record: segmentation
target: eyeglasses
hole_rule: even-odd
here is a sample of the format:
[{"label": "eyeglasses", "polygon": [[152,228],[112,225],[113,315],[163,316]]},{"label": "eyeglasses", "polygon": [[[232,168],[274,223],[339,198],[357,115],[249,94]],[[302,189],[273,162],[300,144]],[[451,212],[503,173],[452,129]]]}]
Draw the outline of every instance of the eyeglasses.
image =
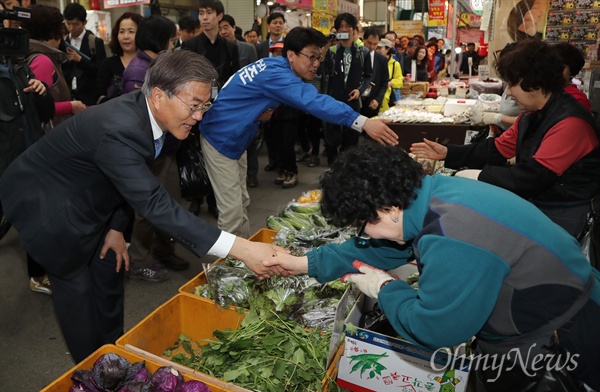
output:
[{"label": "eyeglasses", "polygon": [[371,237],[364,232],[368,221],[365,221],[365,222],[360,229],[357,234],[356,237],[357,246],[360,247],[368,247]]},{"label": "eyeglasses", "polygon": [[304,53],[301,52],[297,53],[306,57],[313,63],[317,61],[320,63],[324,61],[324,58],[319,56],[311,55],[310,56]]},{"label": "eyeglasses", "polygon": [[206,102],[205,104],[201,105],[189,105],[178,96],[174,93],[173,96],[177,97],[181,102],[187,106],[190,110],[189,117],[193,116],[198,111],[202,114],[206,113],[212,106],[212,102]]}]

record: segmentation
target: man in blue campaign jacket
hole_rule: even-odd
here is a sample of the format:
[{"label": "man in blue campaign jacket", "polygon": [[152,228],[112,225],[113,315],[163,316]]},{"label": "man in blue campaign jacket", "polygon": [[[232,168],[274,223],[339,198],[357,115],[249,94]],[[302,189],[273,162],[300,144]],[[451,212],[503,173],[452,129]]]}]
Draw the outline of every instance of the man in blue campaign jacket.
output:
[{"label": "man in blue campaign jacket", "polygon": [[200,124],[202,150],[205,155],[207,171],[214,189],[219,213],[218,224],[220,228],[247,237],[249,228],[246,210],[249,200],[246,184],[246,158],[245,151],[255,137],[260,122],[269,118],[275,108],[282,103],[309,113],[321,119],[351,128],[358,132],[364,131],[373,139],[380,143],[397,144],[397,135],[379,120],[369,119],[356,112],[347,105],[317,91],[315,87],[302,80],[313,80],[322,58],[323,48],[328,42],[323,34],[311,28],[296,27],[286,36],[282,56],[277,58],[264,58],[241,69],[229,79]]},{"label": "man in blue campaign jacket", "polygon": [[[340,245],[332,244],[315,248],[302,258],[280,253],[265,265],[278,265],[293,274],[306,273],[324,283],[339,278],[356,283],[361,292],[375,299],[396,331],[410,341],[436,349],[458,345],[476,335],[475,351],[489,362],[487,366],[472,364],[480,384],[477,391],[521,391],[538,382],[544,362],[532,363],[533,359],[547,354],[556,330],[558,340],[566,351],[560,360],[561,365],[569,363],[569,372],[595,390],[600,389],[600,273],[587,262],[576,240],[530,203],[510,192],[491,185],[455,177],[425,176],[421,167],[401,149],[369,143],[362,144],[342,155],[320,179],[323,194],[321,206],[324,215],[333,225],[362,227],[359,237],[352,238]],[[403,265],[414,258],[421,274],[418,291],[384,271]],[[496,368],[490,369],[491,357],[497,354]],[[524,363],[515,364],[518,351]]]}]

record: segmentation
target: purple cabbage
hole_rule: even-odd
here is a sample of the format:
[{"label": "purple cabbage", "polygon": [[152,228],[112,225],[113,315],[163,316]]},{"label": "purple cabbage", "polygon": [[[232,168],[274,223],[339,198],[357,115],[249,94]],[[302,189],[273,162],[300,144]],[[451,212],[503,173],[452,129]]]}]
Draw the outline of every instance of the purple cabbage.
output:
[{"label": "purple cabbage", "polygon": [[75,370],[72,375],[71,378],[73,382],[72,386],[69,390],[69,392],[75,392],[79,391],[82,392],[99,392],[99,391],[94,384],[91,378],[91,372],[88,370]]},{"label": "purple cabbage", "polygon": [[127,382],[132,381],[141,381],[145,383],[145,384],[149,384],[151,380],[152,375],[145,366],[145,360],[140,362],[134,363],[131,367],[131,369],[127,378]]},{"label": "purple cabbage", "polygon": [[107,353],[98,358],[91,369],[91,378],[97,388],[102,391],[110,391],[117,390],[120,385],[125,382],[128,375],[131,370],[131,363],[126,359],[114,353]]},{"label": "purple cabbage", "polygon": [[119,390],[119,392],[149,392],[150,388],[148,384],[142,381],[138,380],[133,380],[135,381],[129,381],[124,384]]},{"label": "purple cabbage", "polygon": [[184,383],[179,391],[180,392],[210,392],[210,390],[206,384],[196,380],[189,380],[185,382]]},{"label": "purple cabbage", "polygon": [[170,366],[165,366],[156,370],[152,378],[151,388],[151,392],[179,392],[179,390],[184,381],[183,377],[180,372],[176,370]]}]

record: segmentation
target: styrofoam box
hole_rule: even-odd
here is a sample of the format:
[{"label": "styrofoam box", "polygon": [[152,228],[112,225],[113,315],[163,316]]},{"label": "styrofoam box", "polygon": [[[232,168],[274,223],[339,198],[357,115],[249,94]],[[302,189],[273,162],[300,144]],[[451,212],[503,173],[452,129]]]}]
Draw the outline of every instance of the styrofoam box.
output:
[{"label": "styrofoam box", "polygon": [[451,115],[464,112],[477,102],[477,100],[471,99],[448,99],[444,106],[444,116],[451,116]]}]

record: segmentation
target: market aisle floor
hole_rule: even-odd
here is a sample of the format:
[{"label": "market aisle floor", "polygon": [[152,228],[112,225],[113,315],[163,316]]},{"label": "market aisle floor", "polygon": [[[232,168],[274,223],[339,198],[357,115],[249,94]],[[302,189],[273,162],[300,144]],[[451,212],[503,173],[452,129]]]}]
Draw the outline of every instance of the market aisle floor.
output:
[{"label": "market aisle floor", "polygon": [[[47,295],[29,291],[25,254],[18,244],[18,234],[12,229],[0,242],[0,391],[38,391],[70,369],[74,364],[68,352],[55,318],[51,298]],[[190,269],[182,272],[169,271],[170,279],[162,283],[151,283],[126,279],[125,318],[125,330],[131,328],[147,315],[178,292],[178,288],[202,271],[202,262],[214,261],[214,257],[206,256],[199,260],[183,248],[178,246],[177,253],[192,263]],[[266,226],[265,221],[266,217],[280,210],[290,201],[299,197],[302,192],[317,187],[319,175],[325,170],[325,166],[310,168],[304,163],[299,163],[299,184],[293,189],[283,189],[273,184],[277,172],[265,172],[263,168],[266,164],[266,148],[260,155],[259,185],[257,188],[249,188],[251,203],[249,210],[250,230],[251,234]],[[216,220],[206,212],[206,205],[203,204],[200,217],[216,225]],[[327,161],[322,157],[321,161]]]}]

